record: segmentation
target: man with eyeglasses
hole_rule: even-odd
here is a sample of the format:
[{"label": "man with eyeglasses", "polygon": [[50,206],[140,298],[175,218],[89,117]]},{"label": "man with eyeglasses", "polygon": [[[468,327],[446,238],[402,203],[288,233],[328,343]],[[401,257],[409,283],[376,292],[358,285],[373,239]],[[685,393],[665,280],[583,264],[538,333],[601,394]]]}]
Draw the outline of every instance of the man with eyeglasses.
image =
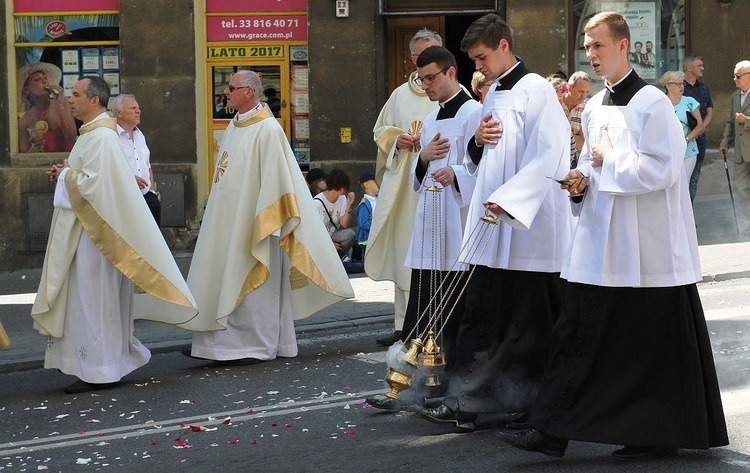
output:
[{"label": "man with eyeglasses", "polygon": [[[412,234],[413,218],[417,203],[417,195],[411,188],[409,177],[420,148],[420,137],[423,121],[428,114],[438,107],[437,103],[430,100],[420,85],[415,82],[417,75],[415,70],[404,84],[395,89],[381,111],[373,130],[375,143],[377,147],[376,182],[381,186],[366,249],[365,271],[372,280],[389,280],[395,283],[394,300],[394,332],[389,336],[376,340],[377,345],[389,346],[402,338],[402,331],[410,287],[411,271],[404,263],[409,242],[403,236]],[[442,40],[439,34],[425,28],[418,31],[408,44],[414,65],[420,53],[430,46],[442,46]]]},{"label": "man with eyeglasses", "polygon": [[744,60],[737,63],[734,70],[733,79],[737,88],[731,97],[731,110],[729,118],[726,123],[719,150],[722,155],[726,155],[730,146],[734,145],[734,168],[733,173],[734,179],[733,186],[739,202],[740,224],[741,233],[748,233],[748,220],[750,212],[750,100],[746,100],[750,89],[750,60]]},{"label": "man with eyeglasses", "polygon": [[263,86],[257,72],[241,70],[234,74],[224,92],[228,106],[238,111],[225,131],[218,155],[211,192],[207,203],[187,280],[200,310],[199,316],[184,327],[195,331],[191,350],[182,352],[187,356],[224,365],[247,365],[282,357],[295,357],[298,352],[293,321],[309,316],[325,307],[354,296],[350,283],[330,238],[313,204],[312,198],[283,130],[268,105],[261,101]]},{"label": "man with eyeglasses", "polygon": [[705,131],[711,123],[713,115],[713,104],[709,87],[704,83],[700,81],[704,74],[704,63],[701,57],[694,54],[690,54],[684,58],[684,88],[683,95],[694,98],[699,103],[704,132],[696,138],[696,143],[698,150],[695,167],[689,179],[689,190],[691,201],[694,201],[697,191],[697,187],[702,165],[704,159],[707,144]]},{"label": "man with eyeglasses", "polygon": [[[564,284],[559,275],[572,230],[573,221],[567,196],[551,178],[562,178],[570,168],[570,127],[553,87],[542,77],[531,72],[514,53],[510,27],[496,14],[488,14],[477,20],[466,31],[461,47],[488,80],[494,81],[484,101],[480,123],[468,143],[464,163],[469,173],[478,177],[469,207],[460,260],[472,266],[466,293],[465,309],[458,331],[454,376],[449,387],[450,394],[439,407],[421,409],[420,413],[432,422],[451,423],[463,429],[476,429],[480,414],[528,413],[547,360],[552,328],[559,315],[564,293]],[[499,222],[490,236],[474,230],[486,213],[495,216]],[[512,416],[499,416],[504,419],[525,422]]]}]

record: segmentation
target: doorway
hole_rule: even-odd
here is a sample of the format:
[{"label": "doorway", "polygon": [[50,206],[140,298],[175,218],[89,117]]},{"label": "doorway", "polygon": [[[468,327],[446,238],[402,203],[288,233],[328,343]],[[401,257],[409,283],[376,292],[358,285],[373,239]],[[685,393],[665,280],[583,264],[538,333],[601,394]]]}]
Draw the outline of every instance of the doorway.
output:
[{"label": "doorway", "polygon": [[415,68],[411,61],[408,48],[410,40],[417,31],[426,27],[439,33],[443,39],[445,47],[455,55],[458,67],[458,79],[470,92],[471,88],[471,78],[474,71],[474,65],[466,53],[460,51],[460,44],[466,30],[473,21],[481,16],[475,15],[451,15],[453,16],[399,17],[390,17],[386,19],[388,62],[388,80],[389,94],[397,87],[406,81]]}]

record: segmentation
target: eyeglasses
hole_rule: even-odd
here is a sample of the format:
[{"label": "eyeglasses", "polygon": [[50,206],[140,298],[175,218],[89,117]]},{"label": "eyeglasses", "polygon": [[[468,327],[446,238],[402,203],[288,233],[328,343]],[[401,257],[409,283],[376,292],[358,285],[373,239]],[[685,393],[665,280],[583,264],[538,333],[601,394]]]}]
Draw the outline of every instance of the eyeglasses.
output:
[{"label": "eyeglasses", "polygon": [[250,88],[250,86],[243,86],[237,87],[230,84],[228,86],[227,84],[227,89],[228,89],[230,93],[236,91],[234,90]]},{"label": "eyeglasses", "polygon": [[750,74],[750,72],[745,72],[743,73],[737,74],[733,74],[733,79],[738,79],[744,75],[749,74]]},{"label": "eyeglasses", "polygon": [[682,82],[667,82],[668,85],[680,86],[684,86],[684,83]]},{"label": "eyeglasses", "polygon": [[416,77],[414,80],[417,85],[421,87],[423,84],[428,86],[432,84],[437,76],[441,74],[446,72],[452,66],[449,66],[439,71],[438,73],[430,75],[426,75],[425,77]]}]

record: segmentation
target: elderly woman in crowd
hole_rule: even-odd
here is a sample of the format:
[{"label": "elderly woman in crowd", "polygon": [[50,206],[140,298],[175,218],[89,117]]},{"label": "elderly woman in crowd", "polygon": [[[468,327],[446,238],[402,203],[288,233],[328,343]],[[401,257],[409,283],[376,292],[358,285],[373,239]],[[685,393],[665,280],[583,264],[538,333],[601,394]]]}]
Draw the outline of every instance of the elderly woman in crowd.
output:
[{"label": "elderly woman in crowd", "polygon": [[[661,77],[660,82],[665,89],[666,93],[673,105],[676,114],[681,123],[687,144],[684,162],[685,171],[689,179],[696,164],[698,149],[695,139],[705,131],[699,109],[699,103],[692,97],[683,96],[684,86],[684,73],[681,71],[668,71]],[[692,129],[689,125],[688,115],[695,119],[696,124]]]},{"label": "elderly woman in crowd", "polygon": [[77,132],[75,122],[68,102],[59,83],[62,75],[61,70],[55,65],[42,62],[38,62],[24,66],[18,71],[19,99],[19,107],[24,113],[19,120],[18,134],[19,138],[19,151],[26,153],[41,152],[69,152],[76,139]]}]

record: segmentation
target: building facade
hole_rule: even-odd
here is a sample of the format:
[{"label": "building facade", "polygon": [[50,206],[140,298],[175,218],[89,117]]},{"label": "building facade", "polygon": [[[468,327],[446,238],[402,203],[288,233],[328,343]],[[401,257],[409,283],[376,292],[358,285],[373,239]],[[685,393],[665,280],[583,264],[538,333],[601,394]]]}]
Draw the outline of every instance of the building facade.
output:
[{"label": "building facade", "polygon": [[407,42],[416,30],[426,26],[439,32],[459,62],[459,78],[468,88],[473,66],[458,46],[469,23],[487,12],[498,12],[514,29],[515,51],[533,71],[546,75],[559,71],[589,70],[582,46],[582,27],[588,17],[601,10],[621,10],[631,22],[634,66],[643,77],[655,83],[666,70],[680,69],[686,52],[702,54],[706,65],[705,81],[711,86],[715,107],[714,123],[709,131],[709,146],[718,146],[734,86],[730,75],[749,38],[744,20],[750,20],[750,4],[743,0],[678,0],[654,1],[583,0],[163,0],[10,0],[0,3],[0,21],[5,22],[0,47],[8,73],[0,81],[0,215],[0,272],[41,265],[52,212],[52,185],[43,173],[67,156],[65,138],[49,136],[33,147],[28,144],[48,131],[43,119],[21,131],[18,120],[36,104],[25,84],[30,63],[42,62],[53,65],[44,70],[67,91],[80,75],[99,74],[113,84],[113,93],[135,93],[143,112],[141,127],[147,139],[163,205],[162,230],[172,249],[190,249],[196,237],[213,174],[214,152],[231,115],[223,101],[223,91],[232,73],[245,67],[258,71],[264,82],[264,97],[285,130],[303,171],[311,167],[341,168],[355,180],[362,171],[374,168],[375,152],[371,129],[391,90],[404,81],[412,69]]}]

